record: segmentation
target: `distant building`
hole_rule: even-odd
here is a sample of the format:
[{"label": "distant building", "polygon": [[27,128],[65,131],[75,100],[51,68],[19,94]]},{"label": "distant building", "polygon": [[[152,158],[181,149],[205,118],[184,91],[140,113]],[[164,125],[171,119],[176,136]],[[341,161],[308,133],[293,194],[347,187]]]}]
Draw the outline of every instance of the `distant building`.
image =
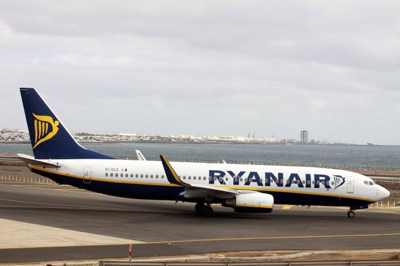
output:
[{"label": "distant building", "polygon": [[301,132],[301,143],[305,143],[305,144],[309,143],[308,138],[308,131],[304,130],[302,131]]}]

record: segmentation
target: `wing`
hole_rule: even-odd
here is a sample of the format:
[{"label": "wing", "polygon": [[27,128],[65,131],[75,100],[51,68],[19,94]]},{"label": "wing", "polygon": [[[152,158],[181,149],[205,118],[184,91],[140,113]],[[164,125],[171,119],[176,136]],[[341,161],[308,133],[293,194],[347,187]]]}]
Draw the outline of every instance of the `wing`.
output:
[{"label": "wing", "polygon": [[160,155],[161,160],[168,180],[172,184],[174,184],[185,188],[185,191],[179,194],[187,198],[198,198],[215,197],[227,199],[225,198],[231,198],[239,194],[239,191],[231,189],[222,188],[206,185],[196,184],[192,184],[182,181],[176,173],[167,159],[164,155]]}]

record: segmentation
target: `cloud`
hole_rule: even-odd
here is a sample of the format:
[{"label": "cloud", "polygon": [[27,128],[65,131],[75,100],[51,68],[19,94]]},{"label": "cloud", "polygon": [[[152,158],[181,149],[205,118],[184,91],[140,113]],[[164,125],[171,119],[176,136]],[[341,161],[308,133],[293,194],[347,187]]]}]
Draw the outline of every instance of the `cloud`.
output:
[{"label": "cloud", "polygon": [[338,1],[328,4],[317,1],[250,1],[205,1],[189,3],[185,1],[99,1],[92,3],[79,1],[57,2],[38,1],[31,3],[14,1],[0,3],[0,63],[1,93],[5,100],[0,109],[2,116],[0,127],[25,127],[17,87],[35,87],[54,108],[64,122],[75,130],[169,134],[246,135],[250,131],[257,131],[257,136],[298,137],[300,130],[308,129],[310,137],[332,141],[363,143],[400,144],[399,104],[400,60],[400,4],[396,1]]}]

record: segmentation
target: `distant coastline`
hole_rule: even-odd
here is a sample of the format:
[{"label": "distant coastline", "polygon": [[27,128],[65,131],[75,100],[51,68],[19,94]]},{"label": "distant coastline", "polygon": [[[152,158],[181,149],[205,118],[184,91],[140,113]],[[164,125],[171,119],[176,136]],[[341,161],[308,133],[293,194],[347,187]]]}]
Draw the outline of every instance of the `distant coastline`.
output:
[{"label": "distant coastline", "polygon": [[[227,141],[222,140],[208,141],[179,140],[173,140],[175,141],[169,140],[116,140],[94,141],[79,141],[76,142],[83,144],[96,144],[119,143],[158,143],[169,144],[167,143],[176,144],[240,144],[252,144],[275,145],[329,145],[352,146],[398,146],[396,145],[387,145],[369,144],[371,143],[365,144],[338,143],[281,143],[279,142],[275,143],[259,141],[235,141],[231,140]],[[0,144],[30,144],[30,141],[1,141],[0,139]]]},{"label": "distant coastline", "polygon": [[[82,132],[71,132],[71,135],[80,143],[161,143],[170,143],[183,144],[187,143],[194,144],[255,144],[278,145],[346,145],[369,146],[376,146],[379,144],[369,143],[361,144],[337,142],[329,142],[325,140],[310,139],[309,141],[303,143],[300,139],[290,138],[259,138],[247,136],[210,136],[176,135],[157,135],[129,133],[104,133]],[[28,130],[8,129],[0,128],[0,143],[11,143],[16,144],[21,143],[23,144],[30,143],[30,138]]]}]

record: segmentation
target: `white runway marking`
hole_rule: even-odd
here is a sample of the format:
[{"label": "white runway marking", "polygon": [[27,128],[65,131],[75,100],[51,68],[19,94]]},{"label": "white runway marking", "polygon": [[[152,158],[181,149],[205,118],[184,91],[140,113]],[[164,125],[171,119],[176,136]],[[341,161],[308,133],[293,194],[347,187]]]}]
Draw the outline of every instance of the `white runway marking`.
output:
[{"label": "white runway marking", "polygon": [[54,227],[45,226],[3,219],[0,219],[0,249],[19,248],[59,247],[105,245],[131,244],[138,243],[142,243],[144,242],[133,240],[106,236],[70,230],[62,229]]}]

